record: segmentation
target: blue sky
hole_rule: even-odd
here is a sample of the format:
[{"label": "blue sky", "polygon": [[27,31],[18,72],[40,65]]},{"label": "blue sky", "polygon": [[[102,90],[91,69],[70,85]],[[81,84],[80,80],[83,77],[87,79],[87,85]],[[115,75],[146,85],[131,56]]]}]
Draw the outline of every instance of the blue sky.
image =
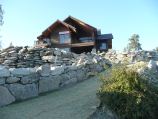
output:
[{"label": "blue sky", "polygon": [[122,50],[126,46],[131,35],[135,33],[140,35],[140,43],[142,44],[142,48],[148,50],[153,49],[158,46],[158,0],[0,0],[0,5],[1,3],[5,12],[4,17],[4,24],[1,28],[0,34],[2,35],[2,42],[3,48],[8,47],[11,41],[15,46],[23,46],[27,45],[32,46],[37,36],[51,24],[58,19],[63,20],[70,15],[75,17],[97,28],[101,29],[102,33],[112,33],[114,37],[113,42],[113,49]]}]

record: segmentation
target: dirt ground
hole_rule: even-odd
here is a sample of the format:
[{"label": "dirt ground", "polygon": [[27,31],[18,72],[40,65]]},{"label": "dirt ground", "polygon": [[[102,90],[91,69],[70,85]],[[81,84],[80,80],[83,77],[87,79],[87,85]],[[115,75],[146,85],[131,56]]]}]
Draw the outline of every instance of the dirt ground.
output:
[{"label": "dirt ground", "polygon": [[12,104],[2,108],[0,108],[0,119],[85,119],[91,114],[95,111],[95,107],[99,105],[99,101],[96,96],[96,91],[99,86],[99,82],[96,77],[92,78],[84,81],[73,86],[68,87],[57,91],[45,94],[36,98],[32,99],[22,102]]}]

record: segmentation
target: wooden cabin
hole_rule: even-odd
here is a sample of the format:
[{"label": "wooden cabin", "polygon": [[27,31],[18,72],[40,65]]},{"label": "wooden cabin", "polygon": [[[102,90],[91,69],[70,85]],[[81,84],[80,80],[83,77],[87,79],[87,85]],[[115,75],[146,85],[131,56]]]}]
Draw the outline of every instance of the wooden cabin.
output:
[{"label": "wooden cabin", "polygon": [[59,48],[73,52],[78,53],[86,52],[90,52],[93,48],[96,48],[97,51],[107,51],[107,50],[112,48],[112,41],[113,37],[112,34],[101,34],[98,29],[94,27],[75,18],[71,16],[70,16],[63,21],[58,20],[56,21],[45,30],[43,31],[41,35],[36,38],[38,39],[36,45],[38,47],[48,47]]}]

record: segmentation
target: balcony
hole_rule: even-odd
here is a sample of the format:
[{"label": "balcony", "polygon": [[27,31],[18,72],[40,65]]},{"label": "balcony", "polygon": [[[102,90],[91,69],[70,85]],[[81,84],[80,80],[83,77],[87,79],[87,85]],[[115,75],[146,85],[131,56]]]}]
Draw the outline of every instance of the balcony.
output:
[{"label": "balcony", "polygon": [[94,42],[95,39],[92,37],[83,37],[79,38],[79,40],[81,43],[90,42]]},{"label": "balcony", "polygon": [[52,44],[52,47],[63,48],[77,47],[91,46],[94,46],[94,42],[89,42],[91,41],[87,42],[78,43],[68,44]]}]

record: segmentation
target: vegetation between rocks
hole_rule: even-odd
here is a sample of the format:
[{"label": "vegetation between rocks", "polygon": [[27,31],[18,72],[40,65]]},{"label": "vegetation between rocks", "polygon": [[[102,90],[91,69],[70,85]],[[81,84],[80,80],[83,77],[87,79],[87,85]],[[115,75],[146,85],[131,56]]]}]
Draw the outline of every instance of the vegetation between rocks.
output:
[{"label": "vegetation between rocks", "polygon": [[116,114],[118,118],[123,119],[156,119],[158,115],[157,113],[158,107],[158,88],[150,83],[149,83],[148,79],[144,78],[141,76],[135,71],[130,69],[130,70],[125,66],[116,66],[109,70],[109,71],[106,75],[106,77],[102,77],[101,80],[102,80],[102,84],[98,92],[98,96],[101,102],[100,107],[104,108],[105,107],[106,107]]}]

